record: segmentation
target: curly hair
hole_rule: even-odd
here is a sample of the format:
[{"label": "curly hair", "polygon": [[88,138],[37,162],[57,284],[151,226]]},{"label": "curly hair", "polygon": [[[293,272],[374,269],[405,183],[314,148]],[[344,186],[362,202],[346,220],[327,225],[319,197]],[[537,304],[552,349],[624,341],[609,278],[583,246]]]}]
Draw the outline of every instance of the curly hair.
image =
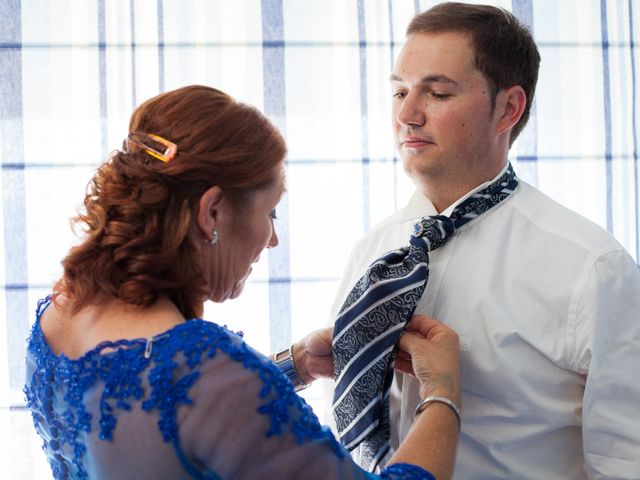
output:
[{"label": "curly hair", "polygon": [[61,294],[72,300],[76,312],[96,299],[110,295],[133,305],[148,306],[165,294],[187,319],[196,316],[205,297],[203,270],[189,232],[201,195],[212,186],[218,185],[237,208],[247,208],[254,192],[272,185],[280,171],[286,154],[286,147],[282,136],[266,117],[253,107],[237,102],[225,93],[207,86],[189,86],[156,96],[139,106],[131,116],[129,131],[155,134],[178,145],[177,155],[168,164],[152,157],[138,143],[125,141],[123,149],[115,152],[97,171],[88,186],[82,210],[72,221],[85,232],[81,244],[72,248],[62,263],[65,272],[54,286],[54,298]]},{"label": "curly hair", "polygon": [[511,131],[510,144],[514,142],[528,121],[537,83],[540,60],[540,54],[531,34],[512,13],[504,9],[486,5],[479,5],[451,2],[445,2],[437,5],[415,16],[407,28],[406,34],[423,33],[436,33],[448,31],[456,31],[468,34],[471,38],[475,52],[476,67],[481,71],[487,80],[491,90],[494,107],[497,93],[506,88],[520,84],[526,95],[526,105],[523,114]]}]

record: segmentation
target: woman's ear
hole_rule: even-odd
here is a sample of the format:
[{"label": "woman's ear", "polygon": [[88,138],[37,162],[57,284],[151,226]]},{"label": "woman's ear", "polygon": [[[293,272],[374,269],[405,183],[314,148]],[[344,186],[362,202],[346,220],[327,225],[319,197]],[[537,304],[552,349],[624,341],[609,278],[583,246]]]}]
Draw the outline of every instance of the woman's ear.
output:
[{"label": "woman's ear", "polygon": [[526,107],[526,94],[521,86],[516,85],[498,93],[496,100],[496,111],[499,116],[498,120],[496,133],[500,135],[510,130],[520,119]]},{"label": "woman's ear", "polygon": [[214,185],[203,193],[199,201],[197,217],[197,224],[206,241],[211,241],[213,236],[213,231],[216,227],[219,212],[223,198],[223,193],[220,187]]}]

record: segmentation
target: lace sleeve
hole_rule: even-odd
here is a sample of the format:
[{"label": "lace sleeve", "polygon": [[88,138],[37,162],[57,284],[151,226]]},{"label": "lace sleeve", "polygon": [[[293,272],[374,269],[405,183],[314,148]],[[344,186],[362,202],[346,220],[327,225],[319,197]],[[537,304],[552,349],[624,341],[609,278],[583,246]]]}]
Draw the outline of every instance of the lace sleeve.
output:
[{"label": "lace sleeve", "polygon": [[351,458],[339,444],[327,427],[322,427],[308,405],[295,393],[291,384],[269,360],[247,347],[245,343],[231,335],[228,342],[221,346],[222,352],[201,365],[199,379],[190,390],[191,404],[182,408],[178,416],[179,438],[185,455],[204,476],[213,475],[223,478],[253,479],[293,478],[353,479],[366,478],[405,479],[429,479],[434,478],[420,468],[410,465],[394,465],[383,471],[381,477],[366,473],[354,464]]}]

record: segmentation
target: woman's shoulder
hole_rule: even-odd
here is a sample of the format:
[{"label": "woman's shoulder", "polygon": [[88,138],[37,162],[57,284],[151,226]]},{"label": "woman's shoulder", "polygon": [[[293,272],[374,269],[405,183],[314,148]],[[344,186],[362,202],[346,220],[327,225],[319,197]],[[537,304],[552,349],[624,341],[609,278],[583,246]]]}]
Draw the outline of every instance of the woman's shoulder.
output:
[{"label": "woman's shoulder", "polygon": [[[175,389],[175,384],[170,392],[164,391],[160,381],[152,389],[152,397],[146,402],[145,407],[161,408],[163,399],[169,395],[186,399],[186,391],[197,379],[203,389],[199,397],[194,390],[187,402],[193,401],[195,416],[206,422],[205,417],[215,423],[219,420],[213,412],[220,412],[226,417],[234,410],[234,416],[244,419],[242,425],[245,429],[252,417],[260,424],[259,416],[266,420],[267,429],[262,434],[267,438],[291,434],[298,445],[313,441],[325,442],[340,458],[345,454],[328,427],[323,427],[309,405],[296,392],[292,383],[271,360],[245,342],[242,333],[234,333],[225,326],[198,319],[189,321],[190,327],[184,324],[170,342],[184,334],[185,341],[181,348],[185,358],[185,367],[202,366],[196,370],[181,376],[181,382],[185,387],[185,395]],[[154,357],[156,364],[164,364],[163,357],[171,358],[170,350],[161,345]],[[225,357],[217,363],[207,361],[221,357]],[[210,433],[214,427],[203,429]],[[223,393],[226,401],[221,399]],[[239,414],[245,408],[246,412]],[[200,410],[198,415],[195,410]]]},{"label": "woman's shoulder", "polygon": [[[83,435],[94,433],[101,441],[113,440],[121,412],[128,411],[155,412],[159,417],[158,425],[161,438],[167,443],[178,439],[176,415],[181,405],[192,404],[191,389],[199,379],[205,363],[221,351],[229,352],[231,357],[238,357],[244,346],[242,338],[225,327],[200,319],[186,321],[150,338],[128,339],[102,342],[78,358],[70,358],[52,351],[40,328],[39,319],[52,300],[49,296],[38,303],[36,318],[28,341],[27,364],[27,377],[24,393],[36,428],[42,437],[53,439],[44,443],[44,448],[50,459],[55,458],[62,452],[86,452]],[[79,455],[72,463],[79,473],[83,470],[83,455]],[[248,358],[258,358],[257,354],[249,351],[243,355]]]}]

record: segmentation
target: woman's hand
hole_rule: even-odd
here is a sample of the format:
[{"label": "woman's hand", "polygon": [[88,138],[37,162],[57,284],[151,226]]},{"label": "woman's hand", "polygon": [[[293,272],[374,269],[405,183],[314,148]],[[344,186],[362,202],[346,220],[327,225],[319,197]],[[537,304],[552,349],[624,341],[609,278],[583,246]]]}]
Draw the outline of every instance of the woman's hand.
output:
[{"label": "woman's hand", "polygon": [[332,337],[333,327],[326,327],[314,331],[307,335],[302,339],[294,344],[292,348],[294,363],[299,377],[302,382],[309,385],[313,380],[320,378],[333,378],[334,371],[332,349]]},{"label": "woman's hand", "polygon": [[414,376],[420,381],[420,397],[425,398],[430,395],[444,396],[459,404],[460,400],[459,359],[459,343],[457,334],[451,329],[439,321],[427,316],[415,315],[407,325],[406,331],[401,336],[398,345],[400,349],[396,361],[395,369]]},{"label": "woman's hand", "polygon": [[[396,361],[396,369],[415,376],[420,381],[420,397],[424,399],[430,396],[446,397],[460,406],[459,369],[459,346],[457,333],[438,321],[427,316],[415,315],[408,324],[398,343],[400,351]],[[459,430],[458,417],[451,412],[455,409],[441,403],[433,402],[415,420],[412,427],[388,463],[409,463],[417,465],[429,471],[437,478],[452,478]]]}]

